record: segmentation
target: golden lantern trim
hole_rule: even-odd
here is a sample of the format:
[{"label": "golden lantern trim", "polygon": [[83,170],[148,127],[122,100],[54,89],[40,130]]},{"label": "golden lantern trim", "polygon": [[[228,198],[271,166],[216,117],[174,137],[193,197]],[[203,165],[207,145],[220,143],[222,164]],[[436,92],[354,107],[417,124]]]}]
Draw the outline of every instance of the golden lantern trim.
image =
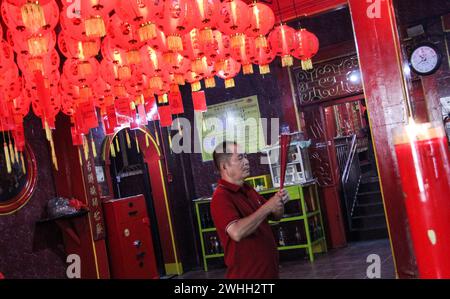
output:
[{"label": "golden lantern trim", "polygon": [[138,30],[138,33],[140,41],[143,42],[148,41],[157,37],[156,26],[157,25],[151,22],[146,22],[148,23],[141,24]]},{"label": "golden lantern trim", "polygon": [[207,27],[202,29],[199,32],[199,39],[202,44],[208,44],[213,42],[214,41],[214,37],[212,28]]},{"label": "golden lantern trim", "polygon": [[231,88],[235,87],[235,83],[234,78],[227,78],[229,79],[225,79],[225,88]]},{"label": "golden lantern trim", "polygon": [[28,38],[27,42],[28,46],[28,50],[31,56],[41,56],[45,55],[48,51],[48,39],[47,37],[40,34]]},{"label": "golden lantern trim", "polygon": [[313,67],[312,60],[310,59],[306,59],[308,60],[301,60],[302,71],[303,70],[309,70],[313,69]]},{"label": "golden lantern trim", "polygon": [[39,31],[42,27],[46,26],[46,23],[44,11],[42,6],[36,1],[37,2],[31,2],[24,4],[21,8],[21,12],[22,20],[26,28],[30,30],[31,32],[35,32]]},{"label": "golden lantern trim", "polygon": [[167,41],[169,50],[176,51],[183,51],[183,47],[182,40],[181,36],[177,35],[171,35],[167,37]]},{"label": "golden lantern trim", "polygon": [[126,59],[129,65],[130,64],[134,64],[136,65],[141,63],[141,56],[139,51],[135,49],[134,49],[126,52]]},{"label": "golden lantern trim", "polygon": [[259,71],[261,75],[262,75],[270,73],[270,68],[269,64],[264,64],[266,65],[259,65]]},{"label": "golden lantern trim", "polygon": [[95,16],[85,20],[85,30],[86,36],[91,37],[104,37],[106,34],[106,28],[105,23],[102,17],[100,16]]},{"label": "golden lantern trim", "polygon": [[168,103],[168,98],[167,94],[163,94],[161,95],[157,95],[158,104],[164,104]]},{"label": "golden lantern trim", "polygon": [[6,163],[7,168],[7,172],[9,175],[12,171],[12,169],[10,157],[7,143],[5,141],[4,144],[4,151]]},{"label": "golden lantern trim", "polygon": [[253,66],[251,63],[250,64],[244,65],[243,66],[243,74],[245,75],[252,74],[254,73]]},{"label": "golden lantern trim", "polygon": [[9,148],[9,152],[10,156],[11,164],[15,164],[15,157],[13,147],[10,139],[8,143]]},{"label": "golden lantern trim", "polygon": [[201,85],[200,81],[194,81],[196,82],[192,82],[191,85],[191,90],[194,91],[200,91],[201,89]]},{"label": "golden lantern trim", "polygon": [[286,55],[281,58],[282,62],[282,67],[292,66],[293,64],[293,57],[290,55]]},{"label": "golden lantern trim", "polygon": [[209,77],[204,79],[206,89],[207,88],[212,88],[216,87],[215,77]]}]

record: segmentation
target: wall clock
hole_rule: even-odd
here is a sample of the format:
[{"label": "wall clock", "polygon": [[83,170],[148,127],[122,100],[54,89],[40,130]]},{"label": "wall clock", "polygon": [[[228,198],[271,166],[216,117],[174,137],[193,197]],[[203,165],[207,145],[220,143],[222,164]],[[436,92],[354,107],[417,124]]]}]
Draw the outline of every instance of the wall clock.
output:
[{"label": "wall clock", "polygon": [[415,46],[413,50],[409,59],[409,63],[412,70],[417,74],[421,76],[430,75],[436,72],[439,68],[441,64],[442,60],[442,54],[436,46],[431,43],[422,43],[416,46]]}]

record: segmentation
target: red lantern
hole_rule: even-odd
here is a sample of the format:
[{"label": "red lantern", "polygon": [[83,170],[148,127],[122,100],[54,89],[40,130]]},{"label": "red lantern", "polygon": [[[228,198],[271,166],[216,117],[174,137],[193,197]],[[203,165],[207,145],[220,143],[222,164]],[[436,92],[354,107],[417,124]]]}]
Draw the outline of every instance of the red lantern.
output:
[{"label": "red lantern", "polygon": [[74,19],[77,18],[81,19],[83,23],[85,35],[88,37],[102,37],[106,35],[106,25],[109,18],[109,13],[120,3],[113,0],[90,0],[86,1],[80,1],[80,6],[74,5],[71,3],[65,3],[63,8],[66,13],[69,17]]},{"label": "red lantern", "polygon": [[147,41],[155,38],[156,36],[157,25],[152,21],[161,16],[162,16],[163,7],[164,1],[146,0],[123,0],[115,9],[116,12],[121,19],[130,23],[136,28],[140,41]]},{"label": "red lantern", "polygon": [[214,88],[216,85],[215,81],[215,77],[214,77],[216,74],[217,73],[215,69],[215,63],[211,63],[208,67],[207,71],[204,75],[204,78],[205,88]]},{"label": "red lantern", "polygon": [[89,58],[91,59],[80,61],[82,60],[75,59],[67,59],[64,64],[63,68],[63,72],[67,75],[68,79],[75,84],[81,83],[84,84],[88,84],[92,82],[97,79],[98,75],[99,65],[98,61],[94,58]]},{"label": "red lantern", "polygon": [[203,45],[204,50],[203,51],[208,58],[212,61],[218,61],[222,59],[225,59],[231,56],[231,45],[229,36],[223,34],[217,30],[213,30],[213,42],[207,43]]},{"label": "red lantern", "polygon": [[149,76],[155,75],[163,72],[164,62],[161,52],[155,50],[151,47],[147,45],[143,46],[140,50],[140,55],[142,60],[140,66],[141,72]]},{"label": "red lantern", "polygon": [[204,55],[204,49],[205,48],[201,47],[199,30],[195,28],[188,33],[183,36],[183,51],[181,52],[183,56],[191,60],[194,60]]},{"label": "red lantern", "polygon": [[255,41],[254,39],[250,37],[246,37],[245,40],[244,46],[240,48],[233,49],[231,56],[238,62],[243,65],[243,74],[253,74],[253,68],[251,58],[254,57],[255,45]]},{"label": "red lantern", "polygon": [[110,20],[108,27],[108,35],[111,39],[110,41],[114,47],[118,47],[128,51],[133,50],[139,50],[145,43],[141,42],[136,30],[135,30],[131,24],[127,22],[120,19],[117,15],[113,15]]},{"label": "red lantern", "polygon": [[230,36],[231,42],[231,48],[238,48],[243,45],[245,36],[244,33],[250,25],[250,12],[248,7],[246,3],[240,0],[223,1],[220,8],[221,19],[218,25],[218,29],[225,34]]},{"label": "red lantern", "polygon": [[54,48],[56,43],[56,35],[54,31],[45,32],[41,34],[36,34],[32,35],[28,34],[15,34],[9,30],[7,32],[7,41],[13,48],[16,53],[21,53],[26,54],[28,53],[32,56],[39,56],[44,55],[50,50]]},{"label": "red lantern", "polygon": [[193,0],[174,0],[170,1],[164,1],[164,9],[163,13],[162,18],[158,18],[156,21],[160,28],[160,29],[164,31],[167,37],[168,49],[174,51],[182,51],[183,49],[182,38],[180,37],[189,32],[193,27],[193,22],[194,14],[192,14],[193,8]]},{"label": "red lantern", "polygon": [[216,66],[217,76],[225,80],[225,88],[228,88],[235,87],[235,83],[233,78],[238,74],[241,68],[241,64],[236,61],[232,58],[230,57],[220,62],[216,63],[215,68]]},{"label": "red lantern", "polygon": [[10,67],[14,64],[14,55],[12,47],[5,41],[0,39],[0,74],[3,69],[6,69]]},{"label": "red lantern", "polygon": [[313,68],[311,58],[316,55],[319,49],[319,41],[316,35],[310,32],[305,29],[301,29],[296,32],[295,39],[296,46],[295,50],[292,55],[297,58],[301,60],[303,70],[308,70]]},{"label": "red lantern", "polygon": [[97,38],[82,40],[78,40],[68,35],[63,31],[60,31],[58,38],[58,46],[62,54],[67,58],[77,58],[82,60],[96,56],[100,50],[101,45],[101,41]]},{"label": "red lantern", "polygon": [[274,51],[276,55],[281,57],[282,61],[282,67],[289,66],[293,66],[293,59],[292,55],[295,50],[296,45],[295,42],[295,36],[296,32],[293,28],[286,25],[278,25],[269,35],[269,42],[273,51]]},{"label": "red lantern", "polygon": [[3,1],[1,8],[2,17],[8,27],[13,30],[21,32],[28,31],[31,35],[40,32],[53,30],[57,25],[59,18],[59,8],[57,4],[54,0],[49,0],[47,1]]},{"label": "red lantern", "polygon": [[161,30],[160,29],[156,29],[156,37],[153,39],[147,41],[148,46],[149,45],[156,50],[160,51],[161,52],[166,52],[168,49],[168,45],[165,33]]},{"label": "red lantern", "polygon": [[274,60],[276,55],[275,54],[271,49],[270,47],[266,47],[264,48],[260,48],[256,49],[255,48],[254,55],[251,59],[252,63],[260,65],[259,66],[259,70],[261,75],[265,74],[270,73],[270,68],[269,64]]},{"label": "red lantern", "polygon": [[184,77],[187,83],[191,84],[191,90],[194,91],[199,91],[201,88],[201,84],[200,80],[202,79],[202,76],[190,70],[189,70],[185,73]]},{"label": "red lantern", "polygon": [[51,73],[58,70],[60,65],[60,58],[58,53],[54,48],[52,51],[45,55],[38,57],[33,57],[29,55],[19,53],[17,57],[17,63],[22,72],[24,76],[31,78],[34,77],[34,72],[39,71],[45,76],[43,77],[48,77]]},{"label": "red lantern", "polygon": [[217,26],[217,22],[220,16],[220,2],[217,0],[193,0],[195,18],[194,19],[194,26],[199,29],[199,38],[202,43],[209,43],[213,41],[213,31]]},{"label": "red lantern", "polygon": [[250,11],[250,27],[245,31],[246,35],[255,38],[255,42],[256,48],[263,48],[268,46],[266,36],[273,27],[275,22],[275,17],[273,12],[271,8],[263,3],[256,2],[249,5]]},{"label": "red lantern", "polygon": [[101,53],[103,58],[107,60],[116,64],[121,65],[126,64],[126,51],[114,45],[114,43],[112,39],[108,36],[103,39],[103,41],[101,47]]}]

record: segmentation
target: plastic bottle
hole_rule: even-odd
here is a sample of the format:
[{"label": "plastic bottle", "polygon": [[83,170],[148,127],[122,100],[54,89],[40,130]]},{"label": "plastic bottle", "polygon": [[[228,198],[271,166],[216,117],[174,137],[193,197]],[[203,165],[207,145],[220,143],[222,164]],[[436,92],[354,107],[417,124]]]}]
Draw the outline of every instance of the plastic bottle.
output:
[{"label": "plastic bottle", "polygon": [[280,226],[278,234],[279,234],[279,245],[282,246],[286,246],[285,240],[285,236],[284,231],[281,226]]},{"label": "plastic bottle", "polygon": [[296,225],[295,232],[295,237],[298,245],[299,244],[301,243],[301,235],[297,226]]}]

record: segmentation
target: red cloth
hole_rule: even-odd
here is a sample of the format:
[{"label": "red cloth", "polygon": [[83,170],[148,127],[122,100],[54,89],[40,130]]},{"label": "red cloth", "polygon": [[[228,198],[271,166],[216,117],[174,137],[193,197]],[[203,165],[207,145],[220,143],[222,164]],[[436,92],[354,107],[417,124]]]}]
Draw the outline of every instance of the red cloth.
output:
[{"label": "red cloth", "polygon": [[225,255],[225,263],[227,266],[227,278],[240,279],[274,279],[279,278],[279,261],[277,246],[270,226],[267,220],[263,221],[254,233],[241,240],[240,242],[236,242],[230,238],[226,232],[227,226],[231,223],[254,213],[266,200],[250,186],[245,184],[241,187],[220,179],[216,190],[213,195],[211,205],[211,214],[219,236]]}]

